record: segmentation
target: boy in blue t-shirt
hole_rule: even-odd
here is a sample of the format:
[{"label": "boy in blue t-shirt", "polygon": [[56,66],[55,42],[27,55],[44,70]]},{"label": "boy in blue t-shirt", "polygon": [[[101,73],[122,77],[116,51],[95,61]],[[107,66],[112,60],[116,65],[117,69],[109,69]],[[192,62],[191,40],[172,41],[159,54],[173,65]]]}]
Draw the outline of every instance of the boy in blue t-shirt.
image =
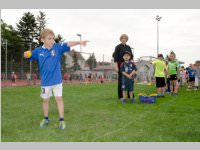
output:
[{"label": "boy in blue t-shirt", "polygon": [[194,67],[190,64],[190,65],[187,70],[189,79],[189,83],[188,88],[193,88],[194,87],[195,77],[195,71]]},{"label": "boy in blue t-shirt", "polygon": [[64,106],[62,96],[62,82],[61,69],[61,65],[60,60],[63,53],[70,51],[70,47],[78,45],[82,45],[85,46],[88,41],[71,41],[66,43],[58,44],[54,41],[55,36],[54,32],[50,29],[47,29],[47,28],[42,30],[40,34],[40,38],[44,45],[36,48],[32,51],[28,51],[24,52],[24,57],[30,59],[30,61],[34,60],[38,61],[40,73],[41,83],[41,97],[43,100],[43,107],[44,119],[41,121],[40,126],[41,127],[48,125],[49,121],[48,117],[49,107],[49,101],[51,96],[53,91],[56,101],[60,119],[59,120],[59,128],[64,130],[66,126],[64,120]]},{"label": "boy in blue t-shirt", "polygon": [[134,78],[136,74],[136,67],[134,63],[130,61],[131,57],[131,53],[129,51],[125,51],[123,55],[124,62],[121,65],[120,69],[122,73],[122,90],[123,96],[122,103],[125,104],[126,102],[125,96],[125,92],[126,90],[129,91],[130,98],[130,102],[133,103],[134,101],[133,93],[134,89]]}]

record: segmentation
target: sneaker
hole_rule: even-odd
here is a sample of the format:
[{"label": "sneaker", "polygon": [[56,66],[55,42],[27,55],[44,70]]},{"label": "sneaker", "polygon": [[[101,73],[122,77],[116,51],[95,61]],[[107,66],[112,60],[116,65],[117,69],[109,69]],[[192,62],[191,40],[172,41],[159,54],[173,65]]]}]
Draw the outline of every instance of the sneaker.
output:
[{"label": "sneaker", "polygon": [[64,121],[59,121],[59,128],[63,130],[64,129],[66,128],[66,125]]},{"label": "sneaker", "polygon": [[135,101],[133,97],[130,101],[132,103],[136,102]]},{"label": "sneaker", "polygon": [[48,125],[49,124],[49,120],[47,119],[43,119],[40,123],[40,127],[42,128]]},{"label": "sneaker", "polygon": [[161,98],[162,97],[160,93],[159,95],[158,93],[157,98]]},{"label": "sneaker", "polygon": [[119,100],[123,101],[123,98],[119,98]]},{"label": "sneaker", "polygon": [[173,96],[177,96],[179,94],[175,93],[174,92]]},{"label": "sneaker", "polygon": [[172,92],[169,93],[171,94],[169,95],[174,96],[174,93]]},{"label": "sneaker", "polygon": [[126,99],[123,99],[122,102],[122,104],[126,104]]},{"label": "sneaker", "polygon": [[163,94],[159,95],[162,97],[165,97],[165,95]]}]

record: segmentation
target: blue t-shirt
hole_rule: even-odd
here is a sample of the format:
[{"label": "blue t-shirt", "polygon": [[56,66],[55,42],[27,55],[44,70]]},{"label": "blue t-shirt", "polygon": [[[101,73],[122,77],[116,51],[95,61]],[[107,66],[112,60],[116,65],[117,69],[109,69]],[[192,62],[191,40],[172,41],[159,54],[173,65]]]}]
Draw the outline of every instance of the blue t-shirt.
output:
[{"label": "blue t-shirt", "polygon": [[55,43],[51,49],[48,49],[43,46],[37,48],[32,51],[32,56],[31,54],[30,60],[34,60],[38,61],[39,65],[40,74],[41,82],[41,86],[50,86],[62,83],[61,66],[60,59],[63,53],[69,51],[70,51],[70,47],[68,47],[67,43]]},{"label": "blue t-shirt", "polygon": [[194,69],[188,68],[187,71],[189,75],[189,78],[195,78],[195,73],[196,71]]},{"label": "blue t-shirt", "polygon": [[[129,61],[128,63],[125,62],[121,64],[120,71],[121,69],[121,73],[126,72],[128,74],[130,74],[134,69],[136,71],[137,70],[135,64]],[[132,80],[126,77],[126,76],[122,74],[122,83],[124,83],[133,82],[135,77],[135,75],[132,76]]]}]

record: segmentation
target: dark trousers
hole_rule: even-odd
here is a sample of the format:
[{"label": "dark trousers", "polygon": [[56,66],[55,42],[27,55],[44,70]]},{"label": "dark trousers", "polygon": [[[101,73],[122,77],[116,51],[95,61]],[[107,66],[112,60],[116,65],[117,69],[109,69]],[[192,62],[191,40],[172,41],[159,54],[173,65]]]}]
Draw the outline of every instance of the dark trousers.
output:
[{"label": "dark trousers", "polygon": [[119,100],[121,98],[123,98],[122,89],[122,75],[119,70],[118,77],[118,96]]}]

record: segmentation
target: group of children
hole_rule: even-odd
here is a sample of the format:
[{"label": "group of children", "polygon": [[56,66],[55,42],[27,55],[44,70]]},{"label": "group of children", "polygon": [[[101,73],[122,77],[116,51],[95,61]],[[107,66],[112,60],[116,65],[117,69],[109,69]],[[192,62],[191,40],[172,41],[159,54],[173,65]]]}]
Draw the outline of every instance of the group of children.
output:
[{"label": "group of children", "polygon": [[176,96],[178,93],[178,83],[180,70],[180,66],[176,58],[176,55],[172,50],[169,55],[167,60],[164,60],[164,58],[162,54],[158,54],[158,58],[156,60],[152,61],[152,63],[154,66],[155,73],[156,85],[157,90],[158,94],[157,98],[158,97],[164,97],[166,89],[166,83],[169,83],[168,90],[172,96]]},{"label": "group of children", "polygon": [[[28,51],[24,52],[24,57],[30,60],[34,60],[38,61],[40,73],[41,83],[41,97],[43,100],[43,113],[44,117],[40,123],[40,127],[46,127],[49,123],[49,119],[48,115],[49,111],[49,103],[50,97],[54,94],[56,100],[59,117],[59,128],[64,130],[66,126],[64,120],[64,105],[62,97],[62,83],[61,68],[60,59],[64,52],[68,52],[72,46],[81,45],[85,46],[88,41],[72,41],[65,43],[55,43],[55,36],[54,32],[50,29],[43,29],[41,32],[40,38],[43,43],[43,46],[37,47],[32,51]],[[180,77],[181,85],[184,81],[185,73],[188,73],[189,81],[189,88],[193,87],[193,82],[197,80],[200,76],[200,63],[196,63],[196,68],[190,66],[186,69],[182,68],[180,69],[176,56],[174,52],[170,52],[168,61],[166,63],[162,54],[158,54],[158,58],[151,63],[154,64],[156,83],[158,93],[158,97],[163,97],[165,92],[166,80],[166,76],[170,83],[170,91],[171,95],[177,95],[178,91],[178,81]],[[128,91],[129,93],[131,103],[135,102],[134,97],[134,80],[136,77],[136,66],[131,60],[132,54],[128,51],[123,51],[123,58],[124,62],[120,66],[119,70],[122,75],[122,84],[121,88],[123,92],[123,98],[121,99],[123,104],[126,103],[125,92]],[[199,84],[195,84],[197,88]]]},{"label": "group of children", "polygon": [[[163,56],[162,54],[158,54],[158,58],[151,62],[154,66],[154,71],[155,71],[154,75],[156,80],[156,84],[157,92],[158,93],[157,97],[163,97],[165,96],[166,88],[166,78],[170,84],[169,85],[170,93],[172,96],[176,96],[178,93],[178,83],[180,71],[180,66],[176,58],[176,54],[172,51],[170,53],[167,61],[165,61]],[[122,103],[124,104],[126,103],[125,94],[126,91],[129,91],[130,98],[130,102],[133,103],[134,101],[133,93],[134,87],[134,79],[136,75],[136,67],[134,63],[130,61],[131,54],[127,51],[125,51],[123,55],[124,62],[121,64],[120,71],[122,74],[122,86],[123,96]]]},{"label": "group of children", "polygon": [[[158,92],[157,97],[163,97],[165,96],[165,92],[167,91],[173,96],[177,96],[179,86],[183,86],[187,83],[189,89],[194,88],[194,89],[198,89],[199,84],[200,72],[200,62],[198,61],[193,65],[191,65],[185,69],[184,66],[180,67],[178,60],[176,58],[176,54],[172,51],[171,51],[168,56],[167,60],[164,60],[164,58],[162,54],[158,54],[157,59],[151,62],[154,66],[154,74],[156,82],[157,94]],[[124,61],[121,66],[120,70],[123,76],[122,77],[122,85],[123,95],[122,104],[126,103],[125,94],[125,90],[129,91],[130,99],[130,100],[133,104],[134,100],[133,93],[134,78],[134,75],[136,75],[136,66],[130,60],[130,56],[129,52],[124,52],[124,53],[123,57]]]},{"label": "group of children", "polygon": [[[187,69],[182,68],[182,72],[186,74],[186,82],[182,82],[184,83],[182,84],[186,83],[188,88],[188,89],[192,89],[197,90],[199,87],[200,69],[200,61],[196,61],[195,64],[190,64],[189,67],[185,68]],[[184,81],[184,78],[183,77],[185,76],[181,77],[183,81]]]},{"label": "group of children", "polygon": [[176,54],[172,51],[171,51],[166,61],[164,58],[162,54],[159,54],[157,59],[152,62],[153,65],[154,63],[155,75],[156,81],[156,85],[158,92],[158,97],[164,97],[165,91],[170,93],[172,96],[176,96],[178,93],[178,88],[187,84],[187,87],[190,89],[195,88],[193,89],[197,90],[199,85],[200,71],[200,63],[198,60],[193,66],[192,64],[188,67],[185,70],[184,66],[180,67],[179,63],[176,58]]}]

